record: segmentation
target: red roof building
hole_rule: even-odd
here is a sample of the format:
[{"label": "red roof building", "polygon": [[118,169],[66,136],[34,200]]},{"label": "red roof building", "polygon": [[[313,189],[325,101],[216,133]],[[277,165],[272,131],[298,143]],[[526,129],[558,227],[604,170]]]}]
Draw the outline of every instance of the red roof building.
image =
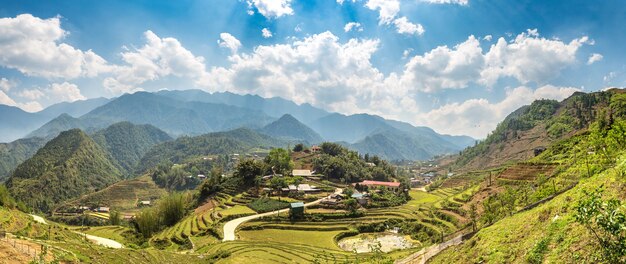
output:
[{"label": "red roof building", "polygon": [[[391,191],[398,191],[400,187],[400,182],[393,182],[375,181],[366,180],[357,184],[361,186],[375,187],[382,186]],[[357,185],[356,184],[352,184],[355,185]]]}]

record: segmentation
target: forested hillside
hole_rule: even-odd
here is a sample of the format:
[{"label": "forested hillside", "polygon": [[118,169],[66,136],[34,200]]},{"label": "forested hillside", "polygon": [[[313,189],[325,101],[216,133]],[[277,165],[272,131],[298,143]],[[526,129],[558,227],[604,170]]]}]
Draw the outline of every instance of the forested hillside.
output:
[{"label": "forested hillside", "polygon": [[323,141],[322,137],[310,128],[305,125],[289,114],[285,114],[279,119],[275,121],[260,129],[261,132],[270,136],[271,136],[288,140],[298,140],[305,141],[311,144],[315,144],[319,143]]},{"label": "forested hillside", "polygon": [[479,143],[460,152],[460,156],[454,167],[466,169],[478,169],[496,166],[506,161],[513,162],[527,159],[534,156],[534,149],[543,149],[560,139],[569,137],[578,132],[584,130],[601,115],[620,114],[626,106],[626,97],[624,90],[612,89],[607,91],[591,93],[576,93],[561,102],[550,100],[539,100],[517,110],[505,118],[487,138]]},{"label": "forested hillside", "polygon": [[148,169],[153,167],[162,162],[167,161],[175,163],[179,163],[189,158],[204,155],[245,153],[256,148],[267,149],[274,147],[284,147],[288,145],[289,141],[280,140],[256,132],[249,129],[242,128],[229,131],[212,133],[194,137],[181,137],[173,141],[163,143],[155,146],[144,155],[139,164],[136,172],[143,172]]},{"label": "forested hillside", "polygon": [[0,182],[5,180],[19,164],[31,157],[36,153],[36,151],[44,145],[46,141],[41,138],[29,138],[25,139],[21,139],[14,141],[10,143],[0,143]]},{"label": "forested hillside", "polygon": [[120,166],[122,171],[126,176],[130,176],[138,162],[149,149],[155,145],[172,139],[168,134],[151,125],[137,125],[127,122],[121,122],[112,125],[105,129],[99,131],[92,135],[92,138],[111,155],[114,161]]},{"label": "forested hillside", "polygon": [[46,212],[58,203],[78,196],[82,194],[99,190],[119,180],[121,173],[108,158],[108,154],[86,134],[80,130],[74,129],[62,133],[57,137],[49,142],[32,157],[19,165],[6,183],[13,196],[26,203],[29,207]]}]

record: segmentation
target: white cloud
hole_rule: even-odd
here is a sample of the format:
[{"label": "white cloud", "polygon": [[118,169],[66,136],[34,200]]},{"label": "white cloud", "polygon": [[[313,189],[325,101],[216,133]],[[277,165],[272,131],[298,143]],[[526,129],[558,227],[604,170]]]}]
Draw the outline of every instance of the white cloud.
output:
[{"label": "white cloud", "polygon": [[271,38],[273,36],[272,32],[268,29],[267,28],[263,28],[262,31],[262,36],[265,38]]},{"label": "white cloud", "polygon": [[[347,0],[336,0],[337,3],[341,5]],[[358,0],[349,0],[347,1],[353,2],[353,3],[357,1]]]},{"label": "white cloud", "polygon": [[602,60],[603,59],[603,55],[597,53],[593,53],[593,55],[592,53],[588,59],[587,64],[588,65],[590,65],[594,63]]},{"label": "white cloud", "polygon": [[294,29],[295,32],[301,32],[302,30],[301,26],[300,25],[299,23]]},{"label": "white cloud", "polygon": [[[395,103],[400,101],[405,94],[398,87],[385,85],[385,76],[370,63],[371,56],[378,48],[379,40],[367,39],[360,40],[352,39],[344,43],[339,42],[339,38],[330,32],[323,32],[290,43],[256,47],[251,54],[235,54],[229,58],[232,64],[229,68],[219,67],[212,69],[210,77],[206,79],[205,85],[209,91],[231,91],[243,94],[248,93],[258,94],[265,97],[280,96],[298,103],[309,103],[329,110],[345,113],[368,112],[378,114],[386,112],[390,114],[398,114],[409,109],[399,109]],[[411,105],[411,99],[405,99],[405,105]]]},{"label": "white cloud", "polygon": [[522,84],[533,82],[541,85],[556,77],[566,67],[572,65],[576,62],[576,55],[581,45],[589,43],[589,39],[585,36],[567,43],[557,40],[541,38],[536,30],[528,30],[528,32],[520,34],[509,43],[503,38],[498,39],[497,43],[493,44],[487,52],[483,52],[478,39],[473,36],[452,48],[445,46],[438,47],[422,55],[418,55],[410,59],[400,77],[400,83],[408,88],[426,92],[433,92],[444,89],[458,89],[465,88],[471,83],[492,87],[500,79],[506,77],[513,77]]},{"label": "white cloud", "polygon": [[71,102],[79,100],[84,100],[86,99],[81,93],[80,89],[74,84],[66,82],[61,83],[54,83],[49,86],[46,90],[47,96],[57,102],[60,101],[64,101]]},{"label": "white cloud", "polygon": [[396,16],[400,10],[400,4],[399,0],[368,0],[365,5],[365,6],[371,10],[379,10],[379,24],[390,24]]},{"label": "white cloud", "polygon": [[487,35],[483,37],[483,41],[484,40],[489,42],[492,41],[493,36],[491,35]]},{"label": "white cloud", "polygon": [[360,32],[364,30],[363,29],[360,23],[356,22],[350,22],[346,24],[345,23],[344,30],[346,32],[348,32],[354,29]]},{"label": "white cloud", "polygon": [[105,60],[90,50],[84,52],[69,45],[61,42],[69,33],[62,29],[59,17],[43,19],[27,14],[22,14],[12,18],[0,18],[0,65],[17,70],[26,75],[50,78],[63,78],[70,79],[83,76],[92,77],[104,72],[112,70]]},{"label": "white cloud", "polygon": [[0,90],[0,104],[18,107],[25,111],[30,112],[37,112],[42,110],[43,108],[38,102],[34,101],[23,103],[18,103],[8,96],[4,91]]},{"label": "white cloud", "polygon": [[44,93],[38,89],[27,89],[20,91],[18,94],[18,96],[31,100],[36,100],[40,98],[44,97]]},{"label": "white cloud", "polygon": [[423,114],[417,115],[415,122],[426,125],[442,133],[459,134],[465,134],[477,138],[481,138],[491,131],[510,113],[522,106],[527,105],[538,99],[547,99],[562,100],[581,89],[572,87],[558,87],[547,85],[534,90],[530,88],[523,86],[507,91],[505,98],[498,102],[490,102],[489,100],[480,98],[467,100],[461,103],[451,103]]},{"label": "white cloud", "polygon": [[291,0],[248,0],[247,2],[249,6],[255,6],[259,13],[268,18],[278,18],[285,15],[293,15],[293,10],[291,7]]},{"label": "white cloud", "polygon": [[442,89],[454,89],[465,88],[470,82],[475,81],[480,77],[481,70],[484,65],[484,58],[479,42],[474,36],[470,36],[467,40],[451,49],[446,46],[440,46],[421,56],[414,56],[405,66],[405,70],[401,77],[401,84],[406,87],[410,87],[415,90],[427,92],[433,92]]},{"label": "white cloud", "polygon": [[5,92],[7,92],[16,85],[14,81],[9,80],[6,78],[0,78],[0,90],[2,90]]},{"label": "white cloud", "polygon": [[422,35],[425,31],[422,25],[420,24],[414,24],[408,21],[409,20],[405,17],[401,17],[394,20],[393,22],[397,29],[397,32],[401,34],[416,35]]},{"label": "white cloud", "polygon": [[591,44],[588,37],[584,36],[566,43],[559,40],[540,37],[536,29],[518,35],[513,41],[509,43],[503,38],[499,38],[496,44],[492,45],[488,53],[485,54],[485,61],[486,65],[481,74],[481,83],[490,86],[494,85],[499,78],[506,77],[512,77],[525,84],[531,82],[544,83],[549,80],[556,77],[564,68],[576,62],[576,54],[581,46],[585,44]]},{"label": "white cloud", "polygon": [[230,34],[228,33],[221,33],[220,36],[220,40],[218,40],[218,43],[220,47],[227,48],[233,53],[237,53],[238,50],[241,46],[241,42],[236,38]]},{"label": "white cloud", "polygon": [[142,90],[138,86],[147,81],[157,80],[162,77],[169,76],[173,76],[195,80],[201,79],[206,73],[205,69],[204,58],[200,56],[194,56],[189,50],[185,49],[177,39],[173,38],[161,38],[151,31],[146,31],[144,35],[146,39],[146,44],[142,47],[138,49],[121,53],[122,59],[127,65],[117,66],[113,77],[109,77],[104,80],[103,85],[111,92],[115,94],[126,92]]},{"label": "white cloud", "polygon": [[432,4],[454,4],[463,5],[467,5],[469,4],[469,0],[421,0]]}]

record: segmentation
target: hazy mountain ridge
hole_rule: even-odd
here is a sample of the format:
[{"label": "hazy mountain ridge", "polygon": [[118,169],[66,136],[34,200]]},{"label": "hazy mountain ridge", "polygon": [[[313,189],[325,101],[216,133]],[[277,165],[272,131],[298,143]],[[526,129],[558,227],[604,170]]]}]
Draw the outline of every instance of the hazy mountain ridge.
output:
[{"label": "hazy mountain ridge", "polygon": [[305,141],[310,144],[316,144],[322,142],[323,138],[316,132],[296,119],[296,118],[288,114],[285,114],[279,119],[271,123],[264,127],[259,130],[260,132],[268,135],[274,137],[289,140],[298,140]]}]

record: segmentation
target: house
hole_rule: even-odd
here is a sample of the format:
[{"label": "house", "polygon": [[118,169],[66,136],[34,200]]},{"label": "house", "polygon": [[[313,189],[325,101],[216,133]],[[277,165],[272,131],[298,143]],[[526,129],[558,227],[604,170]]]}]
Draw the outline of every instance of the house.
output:
[{"label": "house", "polygon": [[202,180],[206,179],[206,176],[203,174],[198,174],[197,177],[198,179]]},{"label": "house", "polygon": [[367,162],[366,165],[366,166],[371,167],[376,167],[376,164],[371,162]]},{"label": "house", "polygon": [[[358,184],[361,186],[366,186],[369,188],[375,188],[382,187],[390,191],[397,192],[400,190],[400,183],[398,182],[394,182],[374,181],[366,180]],[[355,185],[356,187],[356,184],[352,184]]]},{"label": "house", "polygon": [[140,201],[139,204],[140,208],[141,207],[151,206],[151,201],[149,200],[143,200],[145,201]]},{"label": "house", "polygon": [[363,206],[367,205],[368,201],[368,196],[366,194],[355,192],[355,193],[351,195],[351,199],[352,198],[356,199],[359,204]]},{"label": "house", "polygon": [[128,221],[129,221],[135,218],[135,216],[133,215],[124,215],[123,218],[123,220]]},{"label": "house", "polygon": [[541,146],[536,148],[533,151],[534,156],[537,156],[544,152],[546,149],[545,147]]},{"label": "house", "polygon": [[108,207],[99,207],[94,211],[99,212],[109,213],[110,212],[110,208]]},{"label": "house", "polygon": [[308,177],[313,175],[312,171],[308,170],[298,169],[300,170],[293,170],[292,173],[293,176],[297,176]]},{"label": "house", "polygon": [[300,191],[307,193],[311,193],[321,191],[315,187],[308,184],[300,184],[297,186],[297,190]]},{"label": "house", "polygon": [[91,208],[87,206],[79,206],[78,209],[80,211],[89,211]]},{"label": "house", "polygon": [[315,145],[310,148],[310,149],[312,153],[317,153],[321,151],[321,147],[320,147],[316,145]]},{"label": "house", "polygon": [[292,218],[297,217],[302,217],[304,214],[304,203],[302,202],[298,202],[294,203],[291,203],[290,206],[290,215]]}]

